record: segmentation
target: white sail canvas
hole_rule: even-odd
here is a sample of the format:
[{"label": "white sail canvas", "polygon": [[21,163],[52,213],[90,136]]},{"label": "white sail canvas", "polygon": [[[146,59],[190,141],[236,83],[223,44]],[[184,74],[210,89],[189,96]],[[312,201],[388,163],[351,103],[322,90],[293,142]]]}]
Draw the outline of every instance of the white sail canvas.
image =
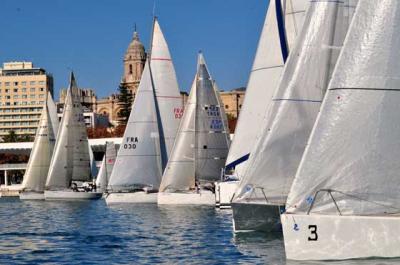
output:
[{"label": "white sail canvas", "polygon": [[250,158],[247,169],[234,199],[236,201],[243,199],[261,200],[270,203],[284,204],[295,173],[298,166],[309,136],[317,115],[336,60],[338,51],[342,45],[349,25],[348,20],[344,19],[348,14],[348,1],[336,2],[312,2],[307,14],[304,27],[293,50],[293,54],[289,55],[279,86],[273,97],[261,134],[255,145]]},{"label": "white sail canvas", "polygon": [[105,152],[100,169],[99,170],[96,180],[96,185],[97,189],[104,191],[106,190],[112,171],[114,167],[116,157],[117,153],[116,148],[114,142],[106,142],[106,148]]},{"label": "white sail canvas", "polygon": [[22,184],[23,191],[30,191],[43,192],[45,187],[46,178],[48,173],[56,138],[58,124],[58,120],[51,121],[52,110],[55,106],[49,93],[47,103],[43,108],[39,122],[34,142]]},{"label": "white sail canvas", "polygon": [[160,151],[160,139],[156,107],[155,106],[155,99],[154,90],[151,78],[149,63],[147,60],[132,108],[122,142],[119,149],[114,168],[112,172],[108,186],[108,190],[112,191],[133,190],[148,187],[158,189],[161,179],[162,169]]},{"label": "white sail canvas", "polygon": [[46,183],[46,189],[53,190],[69,188],[72,180],[86,181],[91,180],[91,176],[89,152],[89,147],[86,129],[84,121],[82,108],[80,103],[72,93],[72,90],[77,87],[73,73],[71,73],[70,85],[67,91],[67,96],[64,105],[63,117],[60,124],[54,151],[51,161],[50,168]]},{"label": "white sail canvas", "polygon": [[175,70],[168,46],[156,17],[154,20],[152,40],[150,54],[150,69],[156,97],[156,103],[159,114],[159,124],[161,139],[164,143],[161,145],[162,163],[162,168],[164,170],[173,146],[183,110],[183,104],[178,85]]},{"label": "white sail canvas", "polygon": [[247,86],[245,98],[240,114],[232,144],[230,148],[226,164],[227,168],[235,166],[235,175],[241,179],[247,166],[247,160],[251,150],[259,134],[267,111],[271,103],[272,96],[278,85],[284,65],[290,49],[293,46],[297,36],[302,27],[306,9],[308,5],[308,1],[304,0],[292,0],[288,1],[274,0],[270,0],[266,17]]}]

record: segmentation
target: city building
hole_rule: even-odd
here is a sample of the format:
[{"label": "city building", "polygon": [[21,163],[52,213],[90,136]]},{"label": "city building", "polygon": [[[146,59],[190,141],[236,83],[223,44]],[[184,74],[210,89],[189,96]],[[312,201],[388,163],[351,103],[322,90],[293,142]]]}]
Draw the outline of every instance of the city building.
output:
[{"label": "city building", "polygon": [[245,88],[240,88],[234,89],[230,91],[221,91],[220,94],[221,100],[224,106],[225,112],[226,114],[232,118],[237,119],[239,115],[244,99],[245,95],[245,94]]},{"label": "city building", "polygon": [[52,75],[47,73],[43,68],[34,67],[32,62],[6,62],[0,70],[0,138],[12,131],[20,135],[35,135],[36,130],[42,109],[46,101],[46,97],[48,90],[53,96],[53,79]]}]

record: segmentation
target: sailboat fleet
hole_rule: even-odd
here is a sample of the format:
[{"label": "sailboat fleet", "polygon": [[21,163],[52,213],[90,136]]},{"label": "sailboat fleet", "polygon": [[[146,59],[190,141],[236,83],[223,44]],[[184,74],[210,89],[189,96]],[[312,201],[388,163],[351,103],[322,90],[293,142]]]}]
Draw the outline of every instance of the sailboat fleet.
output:
[{"label": "sailboat fleet", "polygon": [[270,0],[264,25],[248,83],[246,98],[231,145],[225,115],[215,80],[211,76],[202,53],[198,54],[197,69],[186,106],[182,106],[174,67],[168,46],[157,19],[154,19],[149,52],[125,133],[118,151],[113,143],[106,143],[106,152],[95,184],[89,189],[82,185],[96,178],[79,100],[74,94],[77,86],[73,73],[71,76],[62,118],[59,124],[50,94],[42,113],[34,144],[24,179],[21,199],[63,200],[98,199],[103,195],[107,204],[132,203],[157,203],[161,205],[216,205],[233,208],[233,227],[236,232],[245,231],[283,232],[287,259],[297,260],[329,260],[374,257],[400,257],[398,228],[400,221],[398,203],[400,199],[398,184],[400,165],[395,159],[400,156],[398,97],[400,82],[400,3],[395,0],[344,0],[340,1]]}]

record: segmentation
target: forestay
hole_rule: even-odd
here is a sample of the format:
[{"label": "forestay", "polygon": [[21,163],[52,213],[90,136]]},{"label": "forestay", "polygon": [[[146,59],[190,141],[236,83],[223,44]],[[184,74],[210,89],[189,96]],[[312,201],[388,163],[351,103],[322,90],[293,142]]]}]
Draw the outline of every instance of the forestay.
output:
[{"label": "forestay", "polygon": [[360,0],[353,22],[336,67],[319,116],[315,125],[306,150],[296,176],[287,201],[287,211],[293,213],[305,213],[309,211],[330,214],[355,215],[372,215],[398,213],[400,200],[399,185],[400,164],[397,159],[400,155],[400,117],[398,112],[400,101],[400,3],[396,0],[384,0],[378,1]]},{"label": "forestay", "polygon": [[307,13],[304,27],[292,52],[289,57],[284,69],[280,83],[272,101],[261,135],[252,152],[245,175],[240,184],[235,200],[248,199],[262,200],[269,203],[284,204],[309,136],[321,105],[322,99],[330,78],[330,74],[336,62],[337,54],[343,43],[349,24],[347,19],[349,6],[348,1],[312,1]]},{"label": "forestay", "polygon": [[109,191],[127,191],[146,187],[158,189],[160,183],[162,171],[160,151],[160,139],[154,91],[148,59],[147,59],[141,79],[124,134],[110,179],[108,186]]},{"label": "forestay", "polygon": [[55,143],[58,125],[58,120],[51,120],[52,112],[56,108],[49,92],[46,104],[43,108],[39,122],[34,142],[22,184],[23,190],[36,191],[44,191],[46,179],[48,172]]},{"label": "forestay", "polygon": [[245,171],[247,162],[242,162],[246,160],[259,134],[263,120],[270,104],[273,94],[277,87],[286,60],[290,49],[294,43],[297,36],[302,27],[306,8],[308,5],[308,0],[270,0],[268,9],[249,79],[246,91],[245,99],[242,106],[234,137],[226,162],[226,168],[228,169],[236,166],[235,173],[240,179]]},{"label": "forestay", "polygon": [[161,149],[166,149],[161,152],[162,156],[162,167],[164,170],[174,143],[176,134],[178,129],[183,110],[183,102],[181,98],[174,67],[166,40],[165,39],[157,19],[155,17],[153,27],[153,31],[150,54],[151,63],[150,64],[151,74],[156,96],[156,106],[159,110],[159,128],[162,142]]},{"label": "forestay", "polygon": [[65,101],[63,115],[60,124],[54,151],[51,161],[50,168],[46,183],[46,189],[52,190],[69,188],[72,180],[87,181],[91,180],[91,173],[89,153],[89,147],[86,129],[86,127],[83,116],[83,111],[78,96],[74,95],[73,91],[77,90],[77,87],[73,73],[71,73],[70,83]]}]

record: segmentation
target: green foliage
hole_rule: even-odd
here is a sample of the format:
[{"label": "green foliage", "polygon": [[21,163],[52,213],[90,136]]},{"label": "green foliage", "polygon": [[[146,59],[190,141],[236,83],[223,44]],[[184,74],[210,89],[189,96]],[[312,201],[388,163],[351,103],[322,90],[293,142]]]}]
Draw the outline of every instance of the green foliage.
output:
[{"label": "green foliage", "polygon": [[119,122],[122,125],[126,125],[131,111],[131,108],[133,100],[133,96],[128,89],[127,85],[122,83],[118,88],[119,92],[118,99],[119,100],[118,105],[120,106],[120,110],[118,114]]},{"label": "green foliage", "polygon": [[30,135],[17,135],[14,130],[10,130],[8,133],[8,135],[4,136],[3,139],[4,142],[32,142],[34,139],[35,138]]}]

